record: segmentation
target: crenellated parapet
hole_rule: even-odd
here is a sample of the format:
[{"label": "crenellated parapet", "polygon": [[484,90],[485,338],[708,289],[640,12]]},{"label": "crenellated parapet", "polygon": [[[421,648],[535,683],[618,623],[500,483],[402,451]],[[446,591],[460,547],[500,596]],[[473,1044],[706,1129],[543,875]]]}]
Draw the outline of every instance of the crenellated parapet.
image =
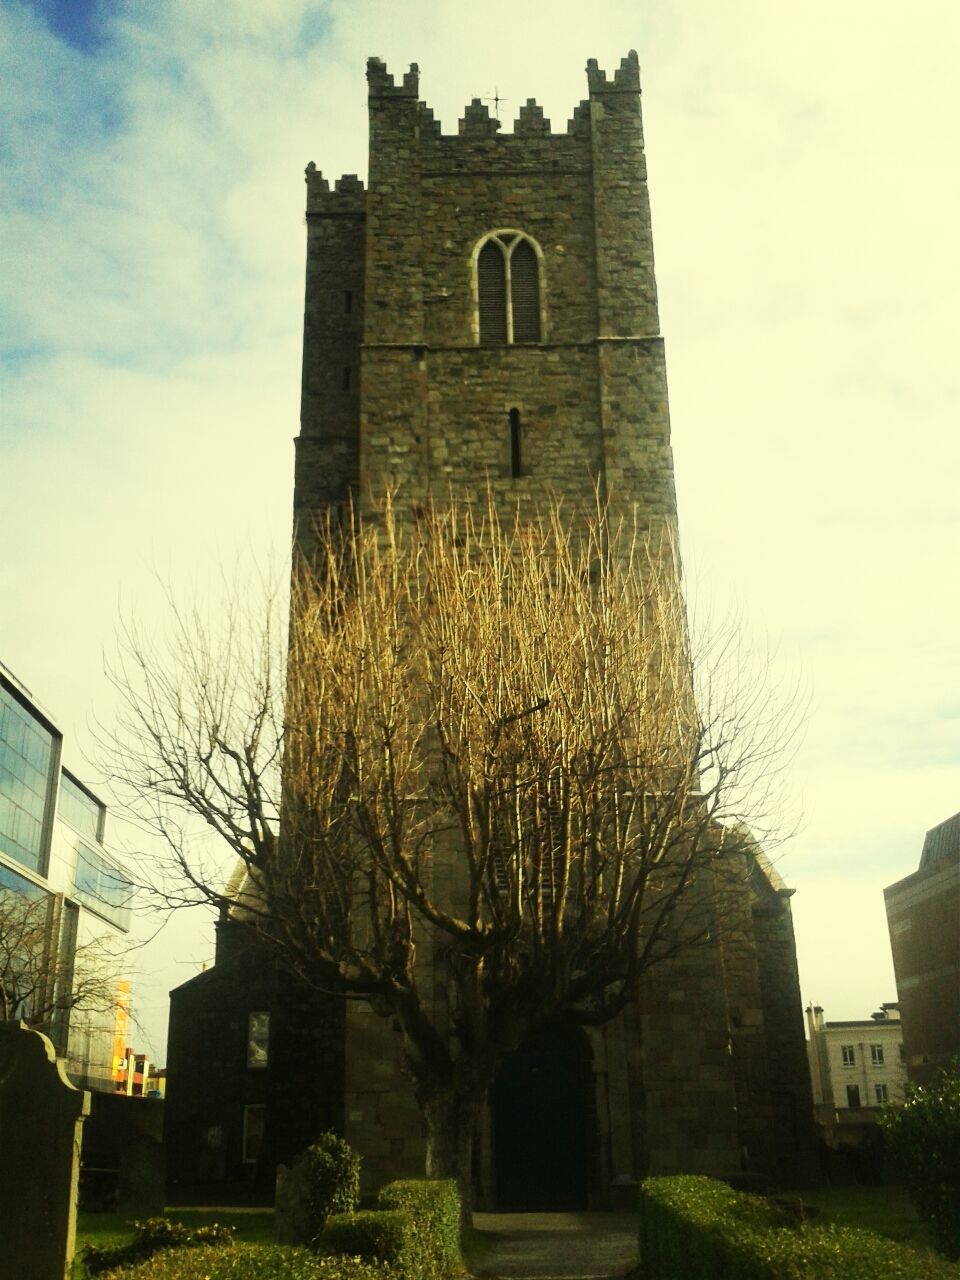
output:
[{"label": "crenellated parapet", "polygon": [[611,81],[604,70],[599,67],[596,59],[589,59],[587,63],[588,88],[591,96],[615,92],[640,93],[639,60],[636,50],[631,50],[622,60]]},{"label": "crenellated parapet", "polygon": [[419,64],[412,63],[408,71],[403,75],[401,85],[396,85],[394,77],[387,69],[385,62],[377,57],[370,57],[367,62],[367,72],[368,88],[370,97],[419,98]]},{"label": "crenellated parapet", "polygon": [[317,168],[314,162],[310,162],[305,169],[307,192],[306,211],[307,215],[339,214],[353,214],[364,213],[366,194],[363,183],[356,174],[346,174],[337,179],[331,192],[329,182]]},{"label": "crenellated parapet", "polygon": [[[418,98],[419,84],[419,67],[414,62],[398,84],[381,58],[369,58],[367,68],[370,101],[392,115],[391,102],[404,109],[401,113],[408,128],[418,127],[421,140],[427,142],[454,137],[471,139],[546,138],[553,136],[550,120],[544,117],[543,110],[532,97],[520,108],[511,132],[503,131],[503,122],[491,113],[488,103],[476,97],[465,107],[456,134],[445,134],[432,109]],[[581,101],[574,109],[564,135],[588,139],[591,132],[590,98],[610,99],[611,95],[640,95],[639,59],[636,51],[631,50],[610,76],[594,58],[587,62],[589,98]]]}]

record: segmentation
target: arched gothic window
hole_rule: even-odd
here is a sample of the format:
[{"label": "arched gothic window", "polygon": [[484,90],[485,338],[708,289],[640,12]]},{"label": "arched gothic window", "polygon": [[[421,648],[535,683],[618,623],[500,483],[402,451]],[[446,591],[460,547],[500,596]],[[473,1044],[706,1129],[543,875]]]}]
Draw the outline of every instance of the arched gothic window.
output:
[{"label": "arched gothic window", "polygon": [[481,345],[495,345],[515,343],[534,343],[541,341],[541,299],[540,254],[534,242],[522,233],[514,230],[501,230],[484,237],[474,254],[477,339]]}]

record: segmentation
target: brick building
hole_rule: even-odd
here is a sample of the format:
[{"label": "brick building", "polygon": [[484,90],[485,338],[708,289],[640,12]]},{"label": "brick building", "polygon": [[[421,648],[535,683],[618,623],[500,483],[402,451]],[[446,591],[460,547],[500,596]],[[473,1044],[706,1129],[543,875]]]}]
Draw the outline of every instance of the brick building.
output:
[{"label": "brick building", "polygon": [[[636,55],[632,52],[609,78],[592,60],[587,69],[589,96],[557,134],[533,100],[521,108],[512,135],[476,100],[466,108],[457,135],[447,136],[421,100],[415,65],[397,84],[378,58],[368,62],[370,125],[369,189],[349,175],[331,187],[312,163],[307,169],[307,260],[301,432],[297,445],[294,507],[297,539],[309,547],[313,522],[353,501],[362,511],[388,485],[399,484],[398,509],[411,511],[432,494],[483,497],[489,484],[505,515],[532,510],[545,495],[560,495],[571,514],[594,503],[597,488],[615,510],[635,512],[652,535],[676,524],[663,339],[659,330]],[[813,1148],[810,1091],[788,890],[757,848],[730,910],[707,944],[658,969],[639,1001],[603,1029],[558,1028],[523,1046],[501,1070],[476,1144],[477,1203],[512,1208],[602,1206],[645,1173],[685,1171],[789,1179],[810,1173]],[[344,1019],[340,1092],[330,1098],[336,1126],[361,1153],[368,1188],[392,1177],[423,1175],[424,1145],[421,1116],[400,1065],[399,1036],[363,1002],[350,1002]],[[168,1102],[176,1104],[172,1032]]]},{"label": "brick building", "polygon": [[908,1078],[919,1084],[929,1083],[938,1072],[960,1056],[960,812],[927,832],[917,870],[883,890],[903,1029]]}]

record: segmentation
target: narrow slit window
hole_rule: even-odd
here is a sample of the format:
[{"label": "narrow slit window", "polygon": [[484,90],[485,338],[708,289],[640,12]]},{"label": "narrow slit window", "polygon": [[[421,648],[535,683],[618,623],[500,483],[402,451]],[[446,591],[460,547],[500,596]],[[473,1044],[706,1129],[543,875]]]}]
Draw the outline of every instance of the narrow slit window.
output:
[{"label": "narrow slit window", "polygon": [[353,295],[352,290],[346,290],[344,293],[344,311],[347,315],[352,312],[352,301]]},{"label": "narrow slit window", "polygon": [[349,366],[343,367],[342,376],[342,386],[343,390],[349,390],[351,386],[351,370]]},{"label": "narrow slit window", "polygon": [[509,412],[509,435],[511,476],[516,479],[522,475],[521,430],[520,414],[518,409],[512,408]]}]

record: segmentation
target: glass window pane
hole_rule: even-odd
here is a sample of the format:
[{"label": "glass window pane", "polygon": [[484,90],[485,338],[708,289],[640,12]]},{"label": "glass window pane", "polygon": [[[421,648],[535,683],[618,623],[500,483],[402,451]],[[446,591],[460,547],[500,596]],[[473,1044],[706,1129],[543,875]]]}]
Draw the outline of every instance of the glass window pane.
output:
[{"label": "glass window pane", "polygon": [[262,1144],[266,1115],[266,1107],[262,1104],[249,1104],[244,1107],[243,1128],[243,1163],[255,1163],[259,1156]]},{"label": "glass window pane", "polygon": [[77,849],[77,864],[75,878],[75,889],[77,896],[82,902],[119,927],[126,930],[130,928],[131,907],[133,887],[127,878],[104,857],[81,842]]},{"label": "glass window pane", "polygon": [[269,1012],[258,1011],[249,1013],[248,1026],[247,1051],[247,1066],[253,1068],[262,1068],[268,1066],[269,1048],[269,1029],[270,1017]]},{"label": "glass window pane", "polygon": [[0,686],[0,786],[4,799],[0,815],[0,848],[9,856],[32,870],[42,870],[44,820],[49,792],[54,740],[52,733],[30,715],[4,687]]},{"label": "glass window pane", "polygon": [[104,806],[83,791],[66,773],[61,773],[61,780],[58,813],[61,818],[79,832],[92,840],[100,839],[100,821]]}]

